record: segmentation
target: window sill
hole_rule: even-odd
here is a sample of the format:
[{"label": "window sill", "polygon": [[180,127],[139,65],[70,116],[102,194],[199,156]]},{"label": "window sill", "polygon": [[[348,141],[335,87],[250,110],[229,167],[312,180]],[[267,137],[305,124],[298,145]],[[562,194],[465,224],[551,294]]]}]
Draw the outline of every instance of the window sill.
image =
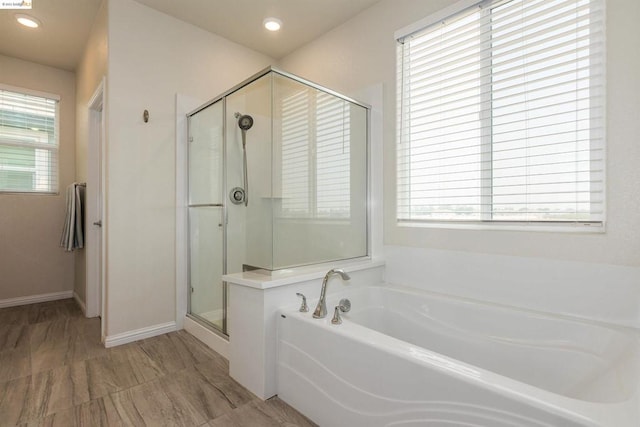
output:
[{"label": "window sill", "polygon": [[61,192],[54,192],[32,191],[9,190],[0,190],[0,195],[24,196],[59,196]]},{"label": "window sill", "polygon": [[463,230],[478,230],[532,232],[565,233],[590,234],[602,234],[606,232],[605,223],[548,223],[500,222],[467,222],[463,223],[426,221],[396,221],[397,227],[408,228],[433,228]]}]

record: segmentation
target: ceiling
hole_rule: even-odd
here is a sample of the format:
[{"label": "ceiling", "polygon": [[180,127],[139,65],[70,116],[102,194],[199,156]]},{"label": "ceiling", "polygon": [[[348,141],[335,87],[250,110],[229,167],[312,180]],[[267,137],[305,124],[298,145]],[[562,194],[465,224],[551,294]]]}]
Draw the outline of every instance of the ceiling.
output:
[{"label": "ceiling", "polygon": [[[188,0],[184,1],[166,0],[135,0],[141,3],[233,41],[277,59],[282,57],[350,19],[380,0]],[[276,17],[283,22],[282,30],[274,33],[263,28],[263,20],[268,17]]]},{"label": "ceiling", "polygon": [[[135,0],[142,4],[182,20],[274,58],[279,59],[353,17],[380,0],[161,0]],[[0,54],[35,62],[68,70],[74,70],[80,59],[94,19],[98,10],[101,0],[34,0],[32,11],[0,10]],[[41,20],[42,26],[36,30],[23,27],[16,22],[14,15],[23,11]],[[261,24],[266,17],[276,17],[283,22],[282,30],[275,33],[265,30]]]},{"label": "ceiling", "polygon": [[[74,70],[81,56],[93,22],[102,0],[33,0],[33,8],[29,10],[0,10],[0,54],[43,64],[67,70]],[[24,13],[34,17],[43,22],[40,28],[30,29],[18,24],[14,17],[15,13]]]}]

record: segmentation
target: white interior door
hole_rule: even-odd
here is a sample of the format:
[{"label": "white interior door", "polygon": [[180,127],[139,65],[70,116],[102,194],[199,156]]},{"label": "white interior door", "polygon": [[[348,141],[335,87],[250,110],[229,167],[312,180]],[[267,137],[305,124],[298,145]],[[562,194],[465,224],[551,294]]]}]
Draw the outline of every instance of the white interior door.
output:
[{"label": "white interior door", "polygon": [[86,313],[87,317],[103,316],[104,272],[104,226],[103,222],[105,181],[104,176],[104,115],[103,107],[104,91],[104,82],[97,89],[88,105],[89,119],[88,165],[86,198],[87,210],[87,232],[88,236],[86,250],[87,275],[86,279]]}]

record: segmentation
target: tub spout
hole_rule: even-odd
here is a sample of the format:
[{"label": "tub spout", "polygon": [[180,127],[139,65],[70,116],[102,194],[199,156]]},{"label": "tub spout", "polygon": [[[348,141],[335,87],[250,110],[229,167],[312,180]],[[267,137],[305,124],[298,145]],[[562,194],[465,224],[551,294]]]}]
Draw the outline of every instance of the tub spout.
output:
[{"label": "tub spout", "polygon": [[329,278],[333,275],[339,275],[344,280],[349,280],[350,276],[342,269],[330,269],[324,277],[322,284],[321,292],[319,301],[313,315],[314,318],[322,318],[326,317],[327,313],[326,302],[326,291],[327,285]]}]

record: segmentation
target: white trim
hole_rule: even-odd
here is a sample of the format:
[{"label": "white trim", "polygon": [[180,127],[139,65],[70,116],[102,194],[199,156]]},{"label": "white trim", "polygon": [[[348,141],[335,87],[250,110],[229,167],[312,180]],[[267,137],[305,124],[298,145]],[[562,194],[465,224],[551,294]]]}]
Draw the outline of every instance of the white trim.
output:
[{"label": "white trim", "polygon": [[106,348],[114,347],[136,341],[176,331],[177,329],[176,322],[169,322],[121,333],[105,337],[104,343]]},{"label": "white trim", "polygon": [[528,231],[558,233],[557,232],[565,233],[602,234],[606,232],[606,227],[604,222],[591,224],[587,223],[561,223],[551,222],[547,223],[539,222],[533,222],[529,223],[523,222],[514,222],[514,223],[495,221],[489,221],[485,223],[475,222],[466,223],[462,222],[457,223],[444,221],[418,221],[405,220],[396,222],[397,227],[420,228],[462,229],[471,230],[513,231]]},{"label": "white trim", "polygon": [[80,296],[74,291],[73,292],[73,297],[76,302],[80,307],[83,313],[86,317],[86,307],[85,303],[81,300]]},{"label": "white trim", "polygon": [[[90,317],[102,316],[105,321],[104,304],[105,270],[106,266],[105,257],[106,252],[105,241],[105,233],[106,227],[104,219],[105,193],[104,189],[105,177],[105,168],[104,155],[106,118],[105,113],[105,76],[100,81],[86,106],[88,113],[88,149],[87,204],[86,212],[87,234],[92,238],[87,238],[86,276],[85,283],[86,306],[87,310],[86,315]],[[103,222],[103,228],[97,228],[93,223],[99,220]]]},{"label": "white trim", "polygon": [[102,106],[103,104],[105,84],[105,77],[103,76],[87,104],[87,109],[96,109]]},{"label": "white trim", "polygon": [[368,254],[373,259],[383,257],[383,226],[384,222],[383,201],[384,174],[383,169],[384,152],[383,147],[383,110],[384,88],[382,82],[366,87],[354,96],[370,105],[368,112],[368,173],[368,210],[369,216],[367,233],[368,237]]},{"label": "white trim", "polygon": [[68,299],[73,297],[73,291],[69,290],[70,291],[65,291],[52,293],[42,294],[27,296],[5,299],[0,301],[0,308],[4,308],[9,307],[25,305],[43,302],[59,300],[64,299]]},{"label": "white trim", "polygon": [[217,334],[190,318],[186,317],[183,320],[184,328],[186,331],[225,358],[229,360],[229,341],[223,337]]},{"label": "white trim", "polygon": [[435,23],[446,19],[455,14],[464,10],[480,4],[483,0],[461,0],[422,19],[395,31],[394,36],[395,40],[399,40],[425,28]]},{"label": "white trim", "polygon": [[40,97],[58,101],[62,100],[61,99],[60,95],[46,92],[33,90],[16,86],[13,86],[0,83],[0,90],[10,91],[13,92],[25,94],[27,95]]}]

